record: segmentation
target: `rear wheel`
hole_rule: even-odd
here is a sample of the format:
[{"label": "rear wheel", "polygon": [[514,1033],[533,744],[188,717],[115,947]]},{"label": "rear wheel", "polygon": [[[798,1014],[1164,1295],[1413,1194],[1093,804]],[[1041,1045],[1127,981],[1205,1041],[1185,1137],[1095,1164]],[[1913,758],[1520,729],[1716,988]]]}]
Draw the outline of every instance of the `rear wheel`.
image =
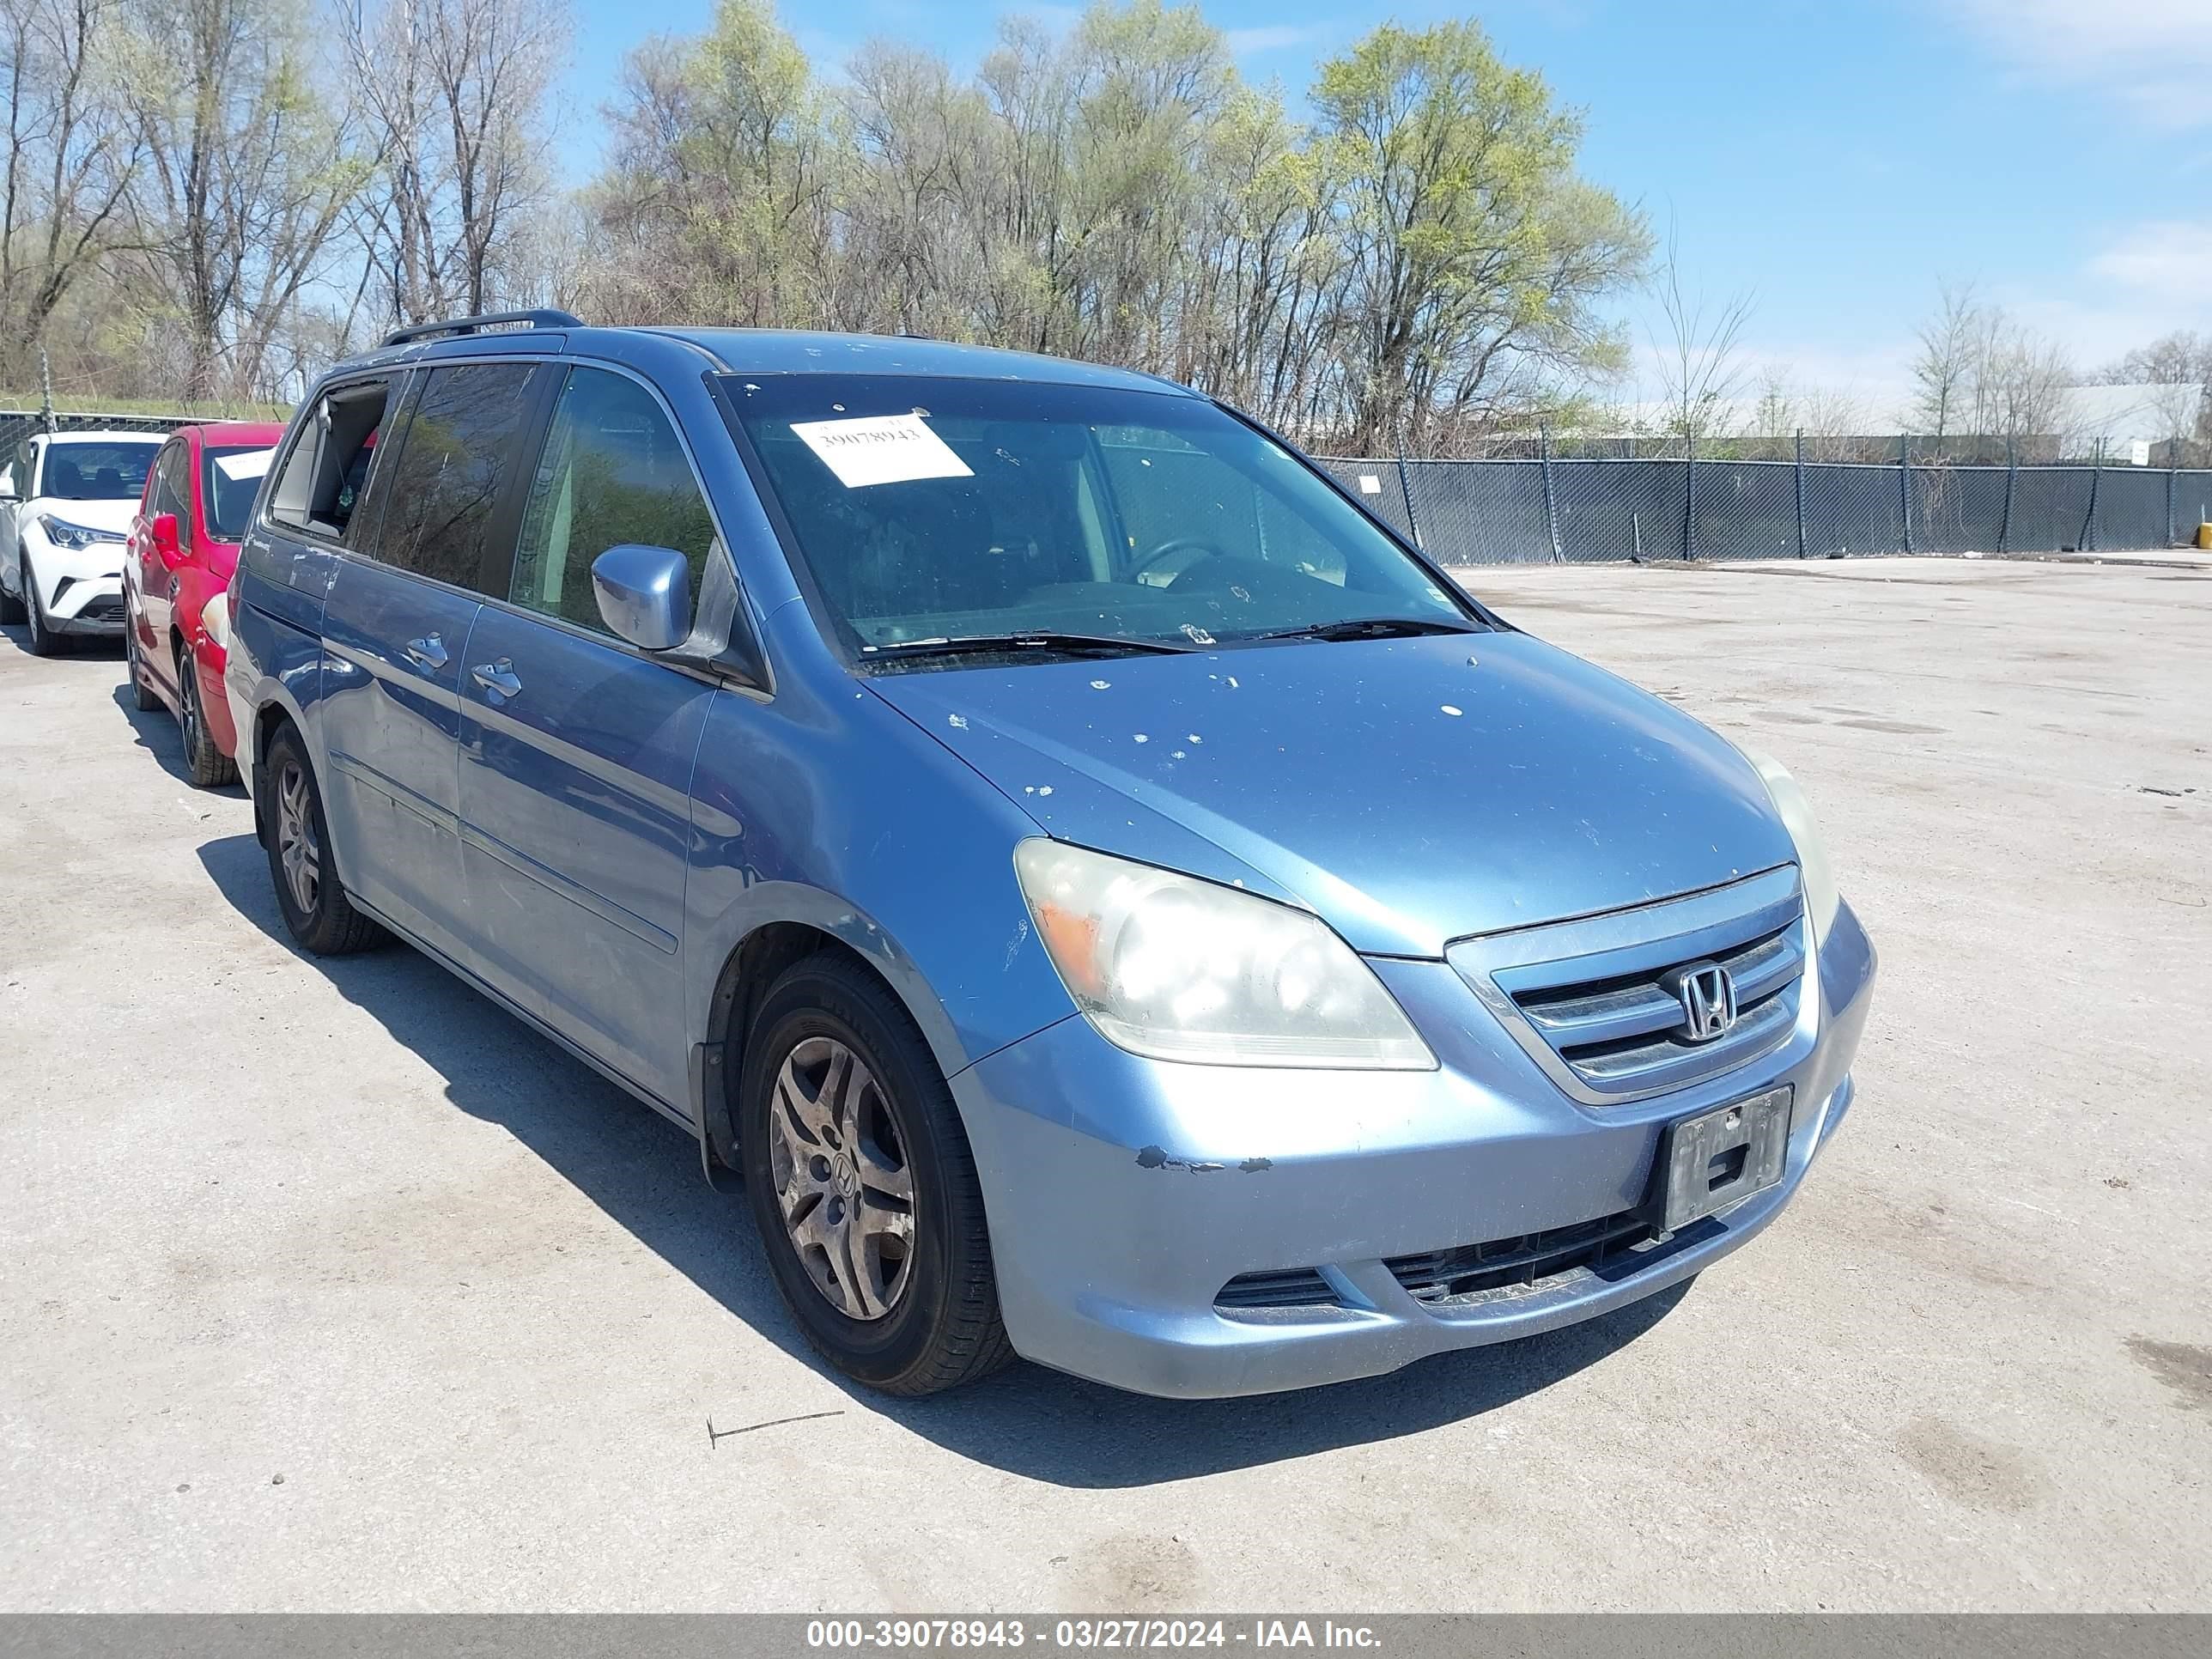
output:
[{"label": "rear wheel", "polygon": [[183,736],[185,759],[191,781],[197,787],[211,788],[237,781],[238,772],[231,757],[223,754],[207,726],[201,707],[196,666],[188,647],[179,645],[176,672],[179,690],[179,717]]},{"label": "rear wheel", "polygon": [[893,1395],[926,1395],[984,1376],[1013,1357],[1000,1318],[988,1229],[972,1155],[945,1078],[905,1011],[879,981],[846,957],[825,953],[793,966],[768,992],[745,1042],[739,1124],[749,1200],[778,1285],[810,1341],[837,1370]]},{"label": "rear wheel", "polygon": [[261,775],[265,796],[261,818],[268,827],[267,852],[278,902],[289,932],[305,949],[317,955],[345,955],[376,945],[389,937],[376,923],[354,908],[329,858],[327,828],[314,776],[297,728],[285,724],[271,738]]}]

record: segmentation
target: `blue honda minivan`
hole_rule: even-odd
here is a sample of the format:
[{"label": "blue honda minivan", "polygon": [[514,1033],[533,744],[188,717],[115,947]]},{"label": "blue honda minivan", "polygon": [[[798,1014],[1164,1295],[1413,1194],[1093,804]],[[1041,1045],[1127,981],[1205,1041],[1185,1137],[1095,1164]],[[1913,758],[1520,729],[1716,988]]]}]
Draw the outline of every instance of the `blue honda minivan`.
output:
[{"label": "blue honda minivan", "polygon": [[696,1135],[710,1177],[739,1170],[773,1273],[810,1341],[850,1376],[906,1395],[973,1380],[1013,1355],[1157,1395],[1230,1395],[1328,1382],[1591,1317],[1692,1276],[1773,1219],[1845,1115],[1875,961],[1790,777],[1662,702],[1516,629],[1477,603],[1279,438],[1214,400],[1147,376],[1018,354],[898,339],[712,330],[599,329],[547,311],[414,327],[327,375],[300,408],[262,490],[234,586],[227,689],[278,900],[294,936],[318,954],[404,939]]}]

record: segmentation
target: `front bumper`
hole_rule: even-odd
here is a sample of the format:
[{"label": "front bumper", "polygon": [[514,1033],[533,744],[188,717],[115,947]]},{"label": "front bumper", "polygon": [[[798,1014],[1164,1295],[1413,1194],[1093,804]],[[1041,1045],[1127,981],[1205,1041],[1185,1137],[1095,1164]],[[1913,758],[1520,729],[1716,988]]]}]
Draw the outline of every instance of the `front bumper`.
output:
[{"label": "front bumper", "polygon": [[[1855,915],[1844,906],[1822,948],[1796,1032],[1774,1054],[1695,1087],[1628,1105],[1593,1109],[1571,1101],[1533,1064],[1444,963],[1379,960],[1373,964],[1436,1049],[1441,1068],[1428,1073],[1277,1071],[1164,1064],[1124,1054],[1075,1016],[983,1059],[952,1079],[983,1182],[1003,1315],[1015,1349],[1039,1363],[1142,1393],[1192,1398],[1259,1394],[1376,1375],[1439,1352],[1517,1338],[1595,1316],[1667,1288],[1739,1248],[1780,1213],[1851,1104],[1850,1069],[1866,1016],[1875,957]],[[1796,1091],[1783,1182],[1626,1262],[1560,1273],[1508,1294],[1434,1304],[1415,1299],[1389,1267],[1393,1260],[1568,1228],[1637,1209],[1648,1190],[1662,1130],[1671,1120],[1784,1083]],[[1215,1298],[1239,1274],[1317,1269],[1334,1304],[1224,1311]]]},{"label": "front bumper", "polygon": [[58,635],[122,635],[125,627],[121,566],[127,551],[123,542],[97,542],[82,550],[56,547],[41,540],[25,550],[44,617],[51,630]]}]

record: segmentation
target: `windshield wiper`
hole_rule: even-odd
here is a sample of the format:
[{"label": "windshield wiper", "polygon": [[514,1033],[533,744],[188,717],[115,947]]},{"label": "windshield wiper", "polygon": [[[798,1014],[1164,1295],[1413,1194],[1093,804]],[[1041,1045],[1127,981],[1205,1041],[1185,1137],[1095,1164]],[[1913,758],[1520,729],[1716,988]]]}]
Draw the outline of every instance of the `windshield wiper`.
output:
[{"label": "windshield wiper", "polygon": [[1350,641],[1430,635],[1475,633],[1481,630],[1471,624],[1439,618],[1425,618],[1380,617],[1334,621],[1265,632],[1245,637],[1260,640],[1309,639],[1325,641]]},{"label": "windshield wiper", "polygon": [[863,653],[870,658],[973,654],[1030,650],[1165,653],[1181,653],[1194,649],[1194,646],[1155,640],[1049,630],[1023,630],[1001,634],[947,636],[866,645]]}]

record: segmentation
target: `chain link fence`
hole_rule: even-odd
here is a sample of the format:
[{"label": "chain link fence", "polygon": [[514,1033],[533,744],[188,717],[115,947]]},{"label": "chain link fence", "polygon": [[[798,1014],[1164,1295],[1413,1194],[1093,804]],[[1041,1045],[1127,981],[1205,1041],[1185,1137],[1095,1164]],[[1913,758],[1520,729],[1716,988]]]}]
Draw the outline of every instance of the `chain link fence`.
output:
[{"label": "chain link fence", "polygon": [[1437,459],[1322,458],[1319,464],[1369,510],[1446,565],[1832,557],[1873,555],[2149,550],[2194,543],[2199,524],[2212,522],[2212,467],[2068,465],[1968,464],[1916,455],[1911,441],[1890,440],[1896,459],[1881,462],[1781,459],[1596,454],[1587,443],[1564,458],[1540,441],[1534,457]]},{"label": "chain link fence", "polygon": [[19,466],[29,439],[41,432],[112,431],[137,432],[165,434],[186,423],[212,417],[164,414],[132,414],[69,413],[40,410],[0,410],[0,467]]}]

